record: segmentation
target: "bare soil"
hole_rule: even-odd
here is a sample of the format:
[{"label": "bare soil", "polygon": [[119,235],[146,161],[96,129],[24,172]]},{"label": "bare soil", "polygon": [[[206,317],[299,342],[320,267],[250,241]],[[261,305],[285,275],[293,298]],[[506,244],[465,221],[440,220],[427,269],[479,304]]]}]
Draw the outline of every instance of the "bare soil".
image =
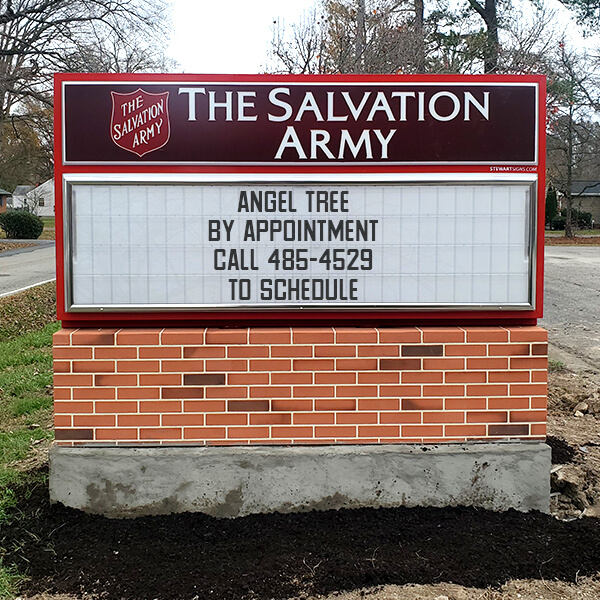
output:
[{"label": "bare soil", "polygon": [[572,238],[567,238],[563,236],[545,236],[545,245],[553,246],[556,245],[563,245],[574,246],[572,245],[595,246],[600,245],[600,236],[576,236]]},{"label": "bare soil", "polygon": [[[23,588],[25,600],[317,600],[512,600],[569,599],[596,600],[600,598],[600,380],[593,374],[579,375],[566,371],[551,373],[549,435],[554,461],[552,480],[554,514],[506,512],[497,513],[465,507],[340,510],[299,514],[256,515],[234,520],[221,520],[194,513],[140,518],[133,520],[111,520],[58,506],[50,506],[44,485],[24,493],[12,523],[0,531],[0,546],[6,550],[5,564],[14,564],[29,577]],[[46,469],[40,450],[27,468]]]}]

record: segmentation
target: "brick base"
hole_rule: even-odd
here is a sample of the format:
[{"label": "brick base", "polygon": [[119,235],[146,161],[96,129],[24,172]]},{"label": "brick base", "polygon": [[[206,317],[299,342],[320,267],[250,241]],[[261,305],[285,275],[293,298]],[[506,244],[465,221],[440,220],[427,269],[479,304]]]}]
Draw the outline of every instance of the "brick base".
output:
[{"label": "brick base", "polygon": [[543,440],[546,434],[547,376],[547,331],[537,327],[497,327],[318,328],[178,329],[62,329],[54,335],[54,381],[56,444],[63,445],[128,445],[193,444],[198,445],[426,443],[510,439]]}]

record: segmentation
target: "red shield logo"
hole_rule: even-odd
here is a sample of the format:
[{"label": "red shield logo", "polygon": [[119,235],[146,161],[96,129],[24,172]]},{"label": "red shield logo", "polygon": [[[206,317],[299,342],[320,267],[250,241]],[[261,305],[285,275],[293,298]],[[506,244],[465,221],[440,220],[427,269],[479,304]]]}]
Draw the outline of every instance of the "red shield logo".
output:
[{"label": "red shield logo", "polygon": [[139,89],[134,92],[126,94],[111,92],[112,100],[111,137],[114,143],[120,147],[141,157],[164,146],[170,139],[170,124],[168,106],[169,92],[153,94]]}]

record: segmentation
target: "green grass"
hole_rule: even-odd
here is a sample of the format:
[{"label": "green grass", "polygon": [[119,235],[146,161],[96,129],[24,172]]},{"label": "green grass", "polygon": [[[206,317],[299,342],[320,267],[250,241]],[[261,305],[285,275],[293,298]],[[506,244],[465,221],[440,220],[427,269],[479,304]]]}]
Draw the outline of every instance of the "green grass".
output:
[{"label": "green grass", "polygon": [[563,362],[556,360],[548,360],[548,371],[551,372],[561,372],[566,370],[566,366]]},{"label": "green grass", "polygon": [[[22,517],[17,505],[40,485],[47,486],[47,472],[27,465],[39,466],[40,458],[34,460],[35,449],[43,447],[53,438],[52,421],[52,334],[61,327],[55,319],[55,284],[46,284],[10,297],[0,299],[0,527]],[[8,600],[15,598],[25,577],[3,559],[4,551],[0,547],[0,598]]]}]

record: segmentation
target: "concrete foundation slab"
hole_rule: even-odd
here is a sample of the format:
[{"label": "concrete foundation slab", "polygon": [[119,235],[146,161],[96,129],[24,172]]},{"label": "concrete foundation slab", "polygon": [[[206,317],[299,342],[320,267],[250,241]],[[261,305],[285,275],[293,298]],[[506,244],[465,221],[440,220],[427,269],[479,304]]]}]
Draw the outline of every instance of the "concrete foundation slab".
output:
[{"label": "concrete foundation slab", "polygon": [[542,441],[431,445],[263,447],[53,447],[50,456],[50,500],[75,508],[112,517],[126,517],[187,511],[204,513],[218,517],[235,517],[264,512],[288,512],[362,507],[437,506],[471,505],[497,511],[511,509],[549,511],[551,450]]}]

